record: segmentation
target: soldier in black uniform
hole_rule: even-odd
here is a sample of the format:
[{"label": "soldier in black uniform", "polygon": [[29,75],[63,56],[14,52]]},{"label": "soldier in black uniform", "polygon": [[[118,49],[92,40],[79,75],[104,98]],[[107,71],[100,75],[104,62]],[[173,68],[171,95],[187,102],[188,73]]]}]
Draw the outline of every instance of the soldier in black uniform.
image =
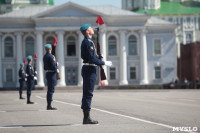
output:
[{"label": "soldier in black uniform", "polygon": [[81,57],[83,60],[82,74],[83,80],[83,89],[82,104],[81,108],[82,108],[84,116],[83,120],[83,124],[98,124],[98,121],[94,120],[91,119],[90,116],[91,103],[93,95],[94,88],[96,80],[96,66],[101,65],[111,66],[113,62],[109,61],[102,61],[99,59],[98,59],[95,46],[92,40],[91,39],[94,32],[93,28],[89,25],[91,24],[84,24],[80,29],[80,30],[84,36],[84,40],[82,41],[81,48]]},{"label": "soldier in black uniform", "polygon": [[19,99],[24,99],[22,96],[23,88],[24,90],[25,78],[24,65],[24,63],[20,63],[20,68],[18,73],[19,77],[20,88],[19,89]]},{"label": "soldier in black uniform", "polygon": [[30,101],[31,93],[32,90],[34,86],[34,72],[33,68],[31,64],[32,64],[32,56],[28,56],[27,59],[28,63],[26,67],[27,81],[27,104],[33,104],[35,103]]},{"label": "soldier in black uniform", "polygon": [[47,97],[47,110],[57,110],[57,108],[51,106],[51,102],[53,101],[53,94],[55,90],[55,88],[54,90],[57,81],[56,74],[58,71],[57,66],[56,68],[55,56],[51,54],[52,50],[52,48],[51,44],[46,44],[45,47],[46,53],[43,58],[44,68],[44,69],[46,72],[46,76],[48,88],[47,94],[46,99]]}]

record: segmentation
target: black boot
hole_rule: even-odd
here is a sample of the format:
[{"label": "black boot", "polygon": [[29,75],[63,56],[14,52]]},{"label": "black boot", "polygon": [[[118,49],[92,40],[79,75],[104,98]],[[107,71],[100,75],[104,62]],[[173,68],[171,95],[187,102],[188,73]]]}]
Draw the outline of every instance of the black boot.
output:
[{"label": "black boot", "polygon": [[47,101],[47,110],[57,110],[57,108],[51,106],[51,101]]},{"label": "black boot", "polygon": [[26,99],[22,97],[22,94],[20,94],[20,98],[18,99]]},{"label": "black boot", "polygon": [[83,124],[98,124],[98,121],[94,120],[93,121],[90,117],[90,111],[83,111],[84,116],[83,120]]},{"label": "black boot", "polygon": [[27,96],[27,104],[33,104],[35,103],[30,101],[30,96]]}]

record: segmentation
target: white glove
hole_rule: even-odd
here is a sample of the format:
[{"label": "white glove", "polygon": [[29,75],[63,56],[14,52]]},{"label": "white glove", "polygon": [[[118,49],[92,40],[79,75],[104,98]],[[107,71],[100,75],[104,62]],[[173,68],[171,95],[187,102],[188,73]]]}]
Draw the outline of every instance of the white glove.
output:
[{"label": "white glove", "polygon": [[25,81],[27,81],[27,78],[25,78]]},{"label": "white glove", "polygon": [[110,61],[105,61],[105,65],[109,67],[112,66],[112,62]]},{"label": "white glove", "polygon": [[35,71],[35,74],[37,74],[37,71]]},{"label": "white glove", "polygon": [[37,77],[34,77],[34,80],[37,80]]},{"label": "white glove", "polygon": [[58,74],[59,73],[59,69],[57,69]]},{"label": "white glove", "polygon": [[59,63],[57,61],[56,65],[59,66]]}]

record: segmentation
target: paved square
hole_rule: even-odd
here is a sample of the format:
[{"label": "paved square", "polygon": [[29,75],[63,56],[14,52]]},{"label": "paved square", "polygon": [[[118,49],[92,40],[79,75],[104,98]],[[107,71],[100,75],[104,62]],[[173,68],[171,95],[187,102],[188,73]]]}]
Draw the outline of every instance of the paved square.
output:
[{"label": "paved square", "polygon": [[[57,107],[58,111],[46,111],[46,90],[38,91],[34,91],[33,90],[31,100],[37,104],[31,105],[27,105],[26,100],[18,100],[18,91],[0,91],[0,133],[171,133],[188,132],[192,133],[192,131],[173,131],[173,127],[190,127],[190,129],[194,129],[198,128],[198,132],[200,132],[200,90],[95,90],[92,104],[91,117],[99,121],[99,125],[82,125],[82,119],[83,115],[80,107],[82,94],[82,90],[66,90],[56,90],[54,96],[53,106]],[[26,92],[24,91],[24,96]]]}]

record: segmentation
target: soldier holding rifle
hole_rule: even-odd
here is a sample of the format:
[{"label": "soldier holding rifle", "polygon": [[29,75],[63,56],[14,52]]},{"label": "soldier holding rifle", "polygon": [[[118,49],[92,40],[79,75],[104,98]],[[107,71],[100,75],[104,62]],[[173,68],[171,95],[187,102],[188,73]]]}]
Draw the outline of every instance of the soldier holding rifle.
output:
[{"label": "soldier holding rifle", "polygon": [[80,29],[80,30],[84,36],[84,40],[82,41],[81,48],[81,57],[83,60],[82,74],[83,80],[83,89],[82,104],[81,108],[82,108],[84,116],[83,120],[83,124],[98,124],[98,121],[94,120],[91,119],[90,116],[91,103],[93,95],[94,88],[96,80],[96,66],[106,65],[107,66],[111,66],[113,62],[109,61],[103,61],[99,59],[97,54],[95,46],[92,40],[91,41],[92,36],[94,33],[94,31],[90,24],[84,24]]},{"label": "soldier holding rifle", "polygon": [[56,65],[55,56],[51,54],[52,52],[52,45],[50,44],[46,44],[45,47],[46,53],[43,58],[44,65],[44,69],[46,72],[46,76],[48,88],[47,94],[46,99],[47,97],[47,110],[57,110],[57,108],[51,106],[51,103],[53,99],[51,98],[53,98],[53,94],[55,90],[55,86],[57,81],[56,73],[57,75],[58,70]]}]

